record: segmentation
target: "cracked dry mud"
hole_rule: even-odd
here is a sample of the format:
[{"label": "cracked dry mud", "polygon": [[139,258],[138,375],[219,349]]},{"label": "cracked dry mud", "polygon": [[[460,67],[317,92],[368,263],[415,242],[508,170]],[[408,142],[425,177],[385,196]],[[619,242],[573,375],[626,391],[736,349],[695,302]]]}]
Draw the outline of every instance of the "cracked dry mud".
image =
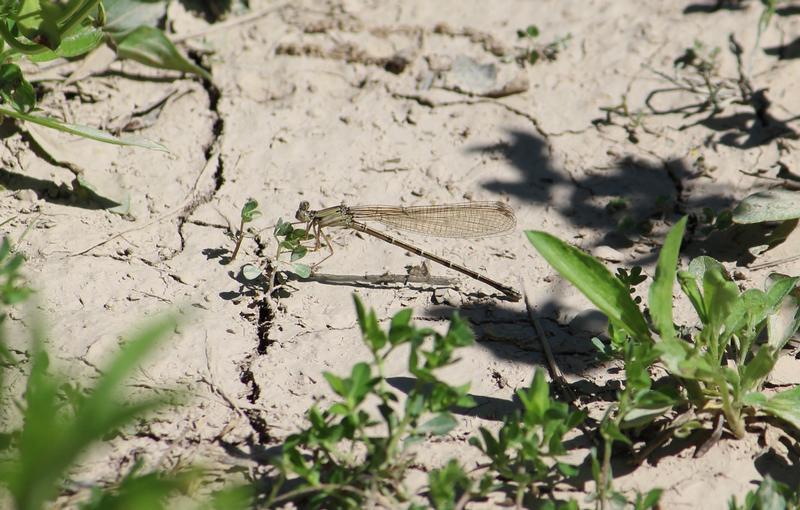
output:
[{"label": "cracked dry mud", "polygon": [[[589,303],[552,271],[525,240],[523,229],[543,229],[605,258],[611,267],[642,265],[649,276],[666,230],[683,214],[729,207],[754,189],[770,186],[779,166],[800,172],[796,138],[800,60],[752,52],[761,5],[746,1],[742,10],[702,9],[702,2],[517,0],[488,6],[482,2],[251,2],[252,20],[217,30],[175,1],[168,12],[176,35],[206,32],[186,41],[214,75],[214,85],[125,62],[113,63],[111,72],[67,84],[52,84],[42,103],[47,112],[97,127],[128,126],[129,113],[166,97],[157,119],[136,126],[138,134],[168,145],[171,155],[70,140],[69,150],[100,198],[130,202],[129,216],[111,213],[98,199],[70,193],[73,171],[51,163],[22,133],[7,133],[2,150],[0,217],[16,217],[2,231],[17,240],[29,224],[35,225],[17,247],[26,254],[38,310],[47,320],[53,363],[77,377],[92,376],[117,347],[120,337],[147,316],[179,306],[187,310],[185,323],[137,375],[132,391],[187,385],[192,393],[189,405],[168,410],[85,457],[75,481],[114,480],[139,456],[162,468],[199,461],[223,474],[236,464],[258,472],[262,452],[301,426],[308,406],[331,397],[321,372],[343,373],[368,355],[360,340],[350,293],[357,291],[383,320],[402,307],[414,307],[416,322],[441,329],[456,308],[472,322],[478,340],[446,374],[452,383],[470,382],[481,407],[465,415],[451,435],[425,446],[409,483],[420,483],[426,470],[456,456],[467,466],[479,456],[465,441],[480,426],[497,428],[516,388],[526,386],[543,359],[523,304],[499,300],[492,289],[435,266],[433,273],[458,278],[457,293],[420,284],[380,286],[292,282],[274,311],[240,284],[237,273],[243,263],[261,264],[275,248],[270,226],[279,218],[290,219],[302,199],[316,208],[344,203],[418,204],[500,199],[516,210],[518,225],[513,234],[479,241],[411,240],[518,288],[521,282],[541,316],[559,365],[591,411],[601,410],[614,395],[620,367],[598,363],[588,339],[604,329]],[[740,497],[767,472],[779,480],[797,481],[785,447],[754,432],[741,441],[725,437],[701,458],[693,458],[694,447],[665,449],[636,469],[616,466],[616,486],[623,490],[665,488],[662,508],[725,508],[730,495]],[[717,121],[697,123],[706,115],[667,114],[610,118],[600,109],[626,102],[631,111],[644,111],[649,93],[671,86],[652,70],[671,73],[673,61],[697,40],[720,48],[720,75],[736,78],[736,61],[726,50],[731,32],[747,52],[755,86],[768,89],[771,127],[764,125],[749,106],[730,103]],[[343,231],[334,234],[335,255],[323,267],[331,274],[399,273],[420,260],[380,241]],[[528,89],[484,95],[440,79],[457,56],[493,64]],[[768,270],[749,270],[742,262],[746,240],[693,237],[681,259],[708,252],[744,274],[744,285],[761,287]],[[253,228],[264,229],[257,241],[248,240],[234,265],[220,263],[232,247],[229,231],[247,197],[257,198],[264,213]],[[572,35],[555,59],[521,67],[513,59],[524,49],[515,32],[535,22],[543,42]],[[776,47],[799,36],[796,17],[777,18],[761,40],[762,47]],[[788,355],[774,375],[775,384],[798,384],[798,362]],[[797,232],[758,258],[759,263],[796,254]],[[675,108],[697,101],[695,95],[659,94],[659,109]],[[622,215],[652,224],[650,232],[617,229]],[[17,333],[25,330],[24,310],[16,310],[10,323]],[[614,213],[606,207],[617,196],[626,199],[627,209]],[[787,274],[800,274],[799,261],[772,268]],[[386,369],[391,376],[403,376],[401,355]],[[681,302],[678,321],[694,322],[687,303]],[[14,348],[24,352],[28,337],[16,334]],[[569,493],[582,501],[592,482]],[[21,384],[23,375],[13,374],[10,384]]]}]

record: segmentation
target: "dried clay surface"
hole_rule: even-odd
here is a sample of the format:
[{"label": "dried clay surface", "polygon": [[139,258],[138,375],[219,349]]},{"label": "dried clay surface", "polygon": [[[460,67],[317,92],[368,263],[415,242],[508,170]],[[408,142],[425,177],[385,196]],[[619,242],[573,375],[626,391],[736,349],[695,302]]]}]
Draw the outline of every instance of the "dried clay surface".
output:
[{"label": "dried clay surface", "polygon": [[[44,157],[26,133],[6,135],[0,154],[0,219],[14,218],[1,227],[27,256],[26,273],[36,289],[36,310],[46,319],[53,364],[79,377],[94,377],[118,347],[121,336],[149,316],[180,307],[184,323],[136,376],[131,390],[189,386],[188,404],[166,410],[84,458],[76,481],[114,480],[140,456],[152,467],[198,462],[224,473],[236,465],[255,471],[268,450],[305,423],[305,410],[333,398],[322,372],[345,374],[356,361],[366,360],[351,295],[356,291],[385,324],[400,307],[413,307],[415,322],[443,331],[454,311],[468,319],[478,339],[445,374],[450,383],[468,383],[482,407],[459,416],[458,428],[420,450],[414,470],[418,476],[456,456],[466,466],[479,458],[466,441],[481,426],[496,430],[512,405],[514,390],[529,385],[534,368],[546,363],[524,303],[510,301],[490,287],[434,264],[429,271],[450,280],[391,284],[320,279],[291,281],[271,298],[239,274],[244,263],[263,267],[276,248],[271,228],[280,218],[292,220],[301,200],[315,209],[342,204],[420,205],[470,201],[503,201],[516,212],[517,226],[508,234],[476,240],[444,239],[392,232],[400,238],[467,266],[526,293],[549,338],[558,365],[590,411],[602,414],[624,378],[619,365],[600,362],[590,340],[607,326],[594,307],[537,255],[523,231],[545,230],[601,258],[610,268],[640,266],[650,278],[666,232],[683,215],[728,209],[754,190],[774,187],[780,172],[800,173],[797,143],[800,67],[797,55],[769,52],[800,36],[797,16],[777,16],[755,49],[761,4],[741,1],[738,9],[714,8],[714,2],[609,0],[474,2],[276,2],[252,1],[248,12],[234,12],[217,28],[178,1],[169,5],[170,28],[214,75],[212,83],[119,60],[107,72],[51,86],[41,104],[48,113],[109,130],[126,130],[167,145],[170,154],[55,138],[97,195],[74,194],[74,170]],[[796,484],[787,452],[754,432],[741,441],[725,436],[703,456],[694,458],[695,445],[668,445],[634,469],[620,459],[614,486],[623,492],[663,487],[662,508],[727,508],[727,500],[753,489],[764,474]],[[687,233],[680,264],[699,254],[710,254],[741,275],[740,285],[761,288],[770,270],[800,275],[800,261],[761,270],[755,264],[791,257],[800,246],[797,233],[755,258],[749,249],[767,242],[759,238],[704,235],[698,229]],[[318,270],[331,275],[401,274],[424,260],[385,242],[345,229],[330,229],[334,253]],[[698,106],[706,96],[675,84],[675,61],[697,42],[720,50],[718,76],[728,84],[722,94],[723,112],[712,117]],[[258,200],[261,212],[235,261],[228,264],[241,207],[249,197]],[[766,111],[736,102],[742,68],[771,101]],[[788,353],[774,376],[780,386],[800,383],[800,364]],[[562,40],[552,57],[525,63],[526,50]],[[385,368],[391,377],[409,377],[400,353]],[[695,324],[697,319],[684,299],[676,310],[676,322]],[[10,328],[21,333],[28,325],[22,307],[12,312]],[[567,493],[583,503],[593,484],[590,477]],[[535,23],[541,32],[533,43],[519,38],[516,31]],[[741,66],[729,50],[731,33],[745,52]],[[12,348],[25,352],[28,336],[19,333]],[[124,215],[110,209],[108,201],[127,205]],[[231,23],[247,13],[262,13],[241,23]],[[22,384],[19,373],[7,383]],[[310,253],[311,263],[326,254]]]}]

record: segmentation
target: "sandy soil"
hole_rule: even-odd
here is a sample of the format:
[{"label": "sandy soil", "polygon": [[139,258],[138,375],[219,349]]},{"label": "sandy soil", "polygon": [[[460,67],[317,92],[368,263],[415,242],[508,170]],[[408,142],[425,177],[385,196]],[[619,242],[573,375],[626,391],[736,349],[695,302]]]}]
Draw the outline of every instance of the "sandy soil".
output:
[{"label": "sandy soil", "polygon": [[[642,265],[649,276],[665,232],[682,214],[727,208],[754,190],[769,187],[781,168],[800,173],[794,120],[800,108],[798,53],[754,50],[761,4],[743,1],[740,9],[711,9],[710,2],[520,0],[496,3],[488,10],[485,2],[251,2],[252,20],[215,27],[177,1],[169,4],[170,25],[177,35],[202,33],[185,43],[213,73],[214,83],[115,61],[109,71],[70,83],[51,83],[41,106],[50,114],[106,129],[124,126],[130,114],[166,96],[166,101],[134,133],[167,144],[171,154],[71,141],[67,149],[98,197],[71,194],[72,171],[47,159],[26,136],[6,124],[2,154],[0,218],[16,217],[0,229],[14,239],[34,225],[17,247],[28,256],[27,272],[37,290],[38,307],[50,326],[49,345],[57,365],[75,375],[92,376],[117,347],[120,337],[147,316],[179,306],[187,310],[185,324],[137,377],[136,388],[189,385],[193,393],[190,406],[160,412],[155,419],[86,458],[77,481],[113,480],[139,456],[161,467],[201,461],[223,475],[237,465],[256,471],[260,446],[273,446],[303,423],[306,408],[330,396],[321,372],[343,373],[368,355],[360,341],[351,295],[356,290],[384,321],[402,307],[414,307],[416,322],[442,329],[455,309],[471,320],[478,342],[449,373],[453,382],[472,382],[472,395],[496,404],[462,417],[462,425],[420,457],[419,473],[454,456],[471,463],[465,437],[480,426],[497,427],[515,389],[527,385],[543,359],[523,304],[504,301],[493,289],[436,266],[431,271],[459,279],[454,292],[424,284],[379,286],[293,282],[272,315],[262,297],[243,286],[238,270],[245,263],[261,264],[276,248],[269,229],[279,218],[291,218],[302,199],[316,208],[341,203],[425,204],[472,200],[502,200],[516,211],[518,226],[512,234],[474,242],[407,237],[526,292],[542,318],[559,364],[568,378],[600,393],[583,398],[601,406],[619,372],[597,361],[588,340],[605,328],[585,299],[558,277],[525,240],[523,229],[543,229],[604,258],[612,267]],[[671,445],[634,470],[618,466],[616,487],[627,490],[664,487],[663,508],[725,508],[732,494],[740,497],[766,474],[796,485],[798,475],[781,444],[755,432],[740,442],[726,437],[703,457],[693,459],[694,445]],[[698,40],[708,48],[719,47],[719,74],[736,82],[737,67],[727,39],[731,33],[744,49],[754,86],[769,91],[767,126],[747,107],[726,99],[723,113],[707,122],[707,114],[651,113],[646,100],[661,112],[699,102],[699,96],[681,92],[651,93],[673,87],[660,73],[674,75],[673,62]],[[421,259],[369,237],[339,231],[333,236],[336,253],[321,269],[331,274],[400,273]],[[710,253],[744,275],[743,285],[760,287],[769,270],[748,270],[747,239],[704,238],[696,231],[684,251],[684,263],[697,254]],[[260,202],[259,243],[248,239],[236,263],[224,264],[241,206],[249,196]],[[761,47],[773,50],[800,38],[799,18],[787,9],[762,36]],[[531,44],[544,44],[570,35],[555,59],[521,67],[513,58]],[[774,379],[781,384],[800,383],[798,361],[787,355]],[[757,258],[760,263],[797,253],[798,234]],[[533,23],[542,31],[535,43],[522,42],[515,33]],[[619,106],[624,98],[632,116],[607,118],[601,108]],[[131,203],[127,216],[108,211],[104,199]],[[478,72],[470,62],[495,66],[495,81]],[[799,262],[774,267],[786,274],[800,274]],[[13,313],[12,328],[24,330],[23,310]],[[606,207],[620,196],[628,207],[615,213]],[[399,356],[389,372],[402,377],[404,360]],[[53,71],[68,76],[78,65],[66,63]],[[682,321],[696,321],[682,302]],[[572,494],[582,500],[592,481]],[[26,336],[18,336],[17,349],[26,349]],[[235,458],[223,443],[244,452]],[[649,222],[649,232],[635,226]]]}]

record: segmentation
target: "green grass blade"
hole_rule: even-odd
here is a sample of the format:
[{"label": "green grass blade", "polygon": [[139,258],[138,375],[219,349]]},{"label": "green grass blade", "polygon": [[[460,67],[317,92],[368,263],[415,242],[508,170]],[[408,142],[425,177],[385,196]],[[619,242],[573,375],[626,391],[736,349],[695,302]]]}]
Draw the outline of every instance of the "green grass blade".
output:
[{"label": "green grass blade", "polygon": [[646,321],[623,283],[610,272],[595,258],[547,233],[538,231],[526,231],[526,235],[531,243],[547,262],[584,294],[593,304],[613,322],[620,325],[630,336],[640,341],[650,341],[651,337]]},{"label": "green grass blade", "polygon": [[34,334],[34,354],[25,397],[24,426],[20,433],[19,456],[11,465],[9,471],[3,473],[18,508],[37,510],[56,493],[57,487],[77,458],[90,444],[101,440],[104,436],[164,402],[164,397],[143,399],[127,404],[120,403],[118,396],[124,378],[132,372],[168,331],[174,327],[174,319],[163,319],[146,328],[123,348],[89,394],[75,405],[74,417],[67,417],[59,388],[65,384],[63,378],[48,373],[48,358],[41,344],[41,334]]},{"label": "green grass blade", "polygon": [[669,232],[660,253],[653,283],[649,291],[649,300],[650,312],[656,329],[663,338],[670,339],[675,338],[675,332],[673,320],[673,312],[672,292],[676,276],[676,270],[681,243],[686,225],[687,217],[683,217]]},{"label": "green grass blade", "polygon": [[125,146],[134,146],[159,151],[170,152],[165,146],[156,142],[142,138],[126,137],[117,137],[104,131],[91,127],[68,123],[52,118],[35,115],[26,113],[22,113],[10,108],[0,106],[0,114],[20,120],[37,124],[64,132],[70,134],[110,144]]},{"label": "green grass blade", "polygon": [[125,344],[98,381],[85,405],[103,406],[106,399],[114,395],[126,377],[136,368],[141,365],[144,358],[154,349],[157,344],[167,333],[175,328],[176,323],[173,317],[165,317],[153,322],[145,327],[129,340]]}]

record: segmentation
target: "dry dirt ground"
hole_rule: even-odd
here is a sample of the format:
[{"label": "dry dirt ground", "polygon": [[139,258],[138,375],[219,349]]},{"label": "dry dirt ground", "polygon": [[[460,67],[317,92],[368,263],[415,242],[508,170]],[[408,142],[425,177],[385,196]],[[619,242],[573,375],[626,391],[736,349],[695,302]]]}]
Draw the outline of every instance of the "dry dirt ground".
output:
[{"label": "dry dirt ground", "polygon": [[[97,195],[72,193],[73,171],[43,156],[28,136],[6,123],[2,151],[0,219],[15,218],[0,230],[19,242],[41,315],[49,326],[49,346],[57,367],[78,377],[96,375],[121,338],[149,315],[183,306],[186,322],[137,376],[133,388],[191,387],[190,404],[165,411],[86,457],[74,480],[89,483],[117,478],[138,456],[161,468],[200,461],[220,473],[258,469],[259,454],[301,426],[308,406],[331,397],[322,372],[347,373],[354,362],[368,358],[357,328],[351,294],[357,291],[384,321],[402,307],[413,307],[416,323],[443,330],[455,310],[470,320],[478,341],[447,374],[451,382],[468,382],[481,407],[460,417],[458,429],[424,449],[410,483],[454,455],[469,467],[479,457],[465,439],[481,426],[497,429],[516,388],[525,387],[544,360],[523,303],[504,300],[493,289],[436,266],[432,272],[457,279],[456,285],[374,285],[292,281],[272,314],[262,295],[243,284],[238,272],[244,263],[262,264],[276,250],[270,227],[280,218],[291,218],[302,199],[315,208],[343,203],[408,205],[483,200],[503,200],[516,211],[517,226],[511,234],[473,242],[411,237],[407,238],[527,292],[544,325],[562,371],[583,393],[582,404],[598,410],[612,398],[621,375],[617,366],[598,363],[589,339],[605,329],[591,305],[553,272],[525,240],[524,229],[542,229],[602,257],[613,268],[641,265],[649,276],[666,230],[683,214],[729,208],[753,190],[775,186],[780,171],[800,173],[796,134],[800,109],[797,4],[776,16],[754,51],[761,3],[745,1],[714,9],[711,1],[557,0],[482,2],[255,2],[215,26],[180,1],[169,4],[169,27],[214,75],[214,84],[125,62],[68,83],[47,81],[42,106],[47,113],[98,128],[127,130],[169,146],[169,154],[52,137],[68,161],[94,186]],[[741,496],[767,474],[797,484],[797,469],[782,443],[754,432],[743,440],[724,438],[701,458],[693,458],[695,445],[671,445],[634,470],[620,459],[615,484],[621,490],[664,488],[663,508],[725,508],[730,495]],[[335,254],[321,269],[335,275],[400,273],[421,259],[365,235],[334,231]],[[760,239],[703,236],[698,227],[684,247],[682,262],[706,252],[742,274],[741,285],[761,287],[769,270],[749,267],[796,254],[798,234],[754,259],[746,249]],[[687,107],[703,102],[705,96],[675,89],[675,61],[698,41],[708,51],[717,47],[723,111],[714,117]],[[225,264],[240,208],[250,196],[258,200],[264,215],[253,224],[259,239],[248,239],[234,264]],[[742,70],[770,101],[763,109],[737,103],[739,70],[728,40],[731,33],[744,50]],[[515,59],[527,49],[563,39],[554,58],[523,66]],[[800,383],[798,363],[789,353],[772,380],[780,385]],[[26,310],[14,311],[10,325],[20,333],[28,326]],[[542,34],[532,42],[518,38],[516,31],[537,24]],[[63,64],[42,72],[68,77],[79,64]],[[786,262],[771,269],[800,275],[800,262]],[[590,479],[569,494],[582,501],[593,485]],[[109,211],[108,200],[130,204],[127,215]],[[678,319],[690,324],[697,321],[682,302]],[[389,375],[403,377],[404,358],[397,357]],[[13,347],[24,352],[28,337],[19,334]],[[628,116],[603,111],[625,104]]]}]

